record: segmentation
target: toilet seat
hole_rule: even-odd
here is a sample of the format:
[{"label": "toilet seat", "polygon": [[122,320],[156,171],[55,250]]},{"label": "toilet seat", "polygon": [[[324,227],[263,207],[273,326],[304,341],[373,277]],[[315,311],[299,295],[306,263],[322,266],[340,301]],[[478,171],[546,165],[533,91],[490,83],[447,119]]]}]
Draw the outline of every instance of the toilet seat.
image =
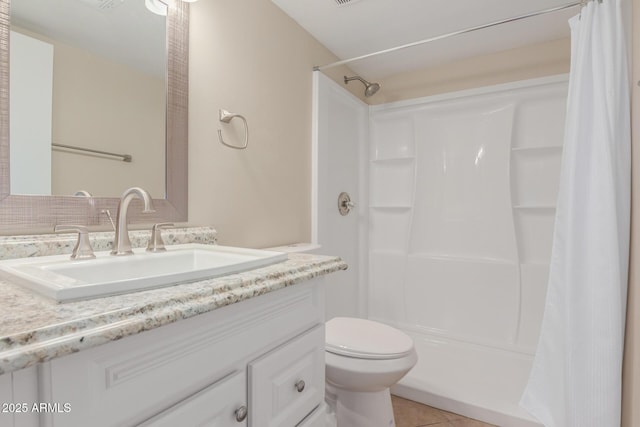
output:
[{"label": "toilet seat", "polygon": [[326,323],[326,351],[341,356],[363,359],[372,359],[379,360],[396,359],[408,356],[414,349],[413,341],[407,334],[389,326],[381,323],[365,319],[337,317],[332,319]]}]

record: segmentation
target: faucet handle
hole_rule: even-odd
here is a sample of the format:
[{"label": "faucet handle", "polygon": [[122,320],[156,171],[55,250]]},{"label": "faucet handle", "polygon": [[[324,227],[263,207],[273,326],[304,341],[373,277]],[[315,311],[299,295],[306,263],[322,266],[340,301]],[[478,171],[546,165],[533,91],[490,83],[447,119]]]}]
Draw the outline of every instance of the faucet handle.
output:
[{"label": "faucet handle", "polygon": [[151,235],[146,251],[151,252],[159,252],[166,251],[165,245],[161,233],[161,229],[175,226],[173,223],[158,223],[154,224],[151,230]]},{"label": "faucet handle", "polygon": [[93,249],[89,239],[88,231],[87,227],[79,225],[56,225],[54,228],[54,232],[58,233],[65,232],[78,232],[78,239],[70,257],[72,259],[76,259],[80,260],[85,259],[92,259],[96,258],[93,252]]}]

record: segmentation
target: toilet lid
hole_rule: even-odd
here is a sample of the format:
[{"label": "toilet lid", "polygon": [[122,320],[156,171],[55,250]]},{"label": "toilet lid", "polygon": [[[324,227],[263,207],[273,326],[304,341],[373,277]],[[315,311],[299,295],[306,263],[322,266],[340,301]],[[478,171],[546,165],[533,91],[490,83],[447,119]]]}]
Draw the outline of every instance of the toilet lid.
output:
[{"label": "toilet lid", "polygon": [[332,319],[326,323],[326,350],[331,353],[350,357],[368,359],[393,359],[406,356],[414,349],[413,340],[403,332],[384,324],[364,319],[338,317]]}]

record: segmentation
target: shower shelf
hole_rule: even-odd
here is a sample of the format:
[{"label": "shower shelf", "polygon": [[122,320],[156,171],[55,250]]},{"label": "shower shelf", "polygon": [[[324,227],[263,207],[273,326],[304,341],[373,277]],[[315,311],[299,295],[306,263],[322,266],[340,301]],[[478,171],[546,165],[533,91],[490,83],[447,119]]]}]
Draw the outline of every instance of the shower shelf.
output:
[{"label": "shower shelf", "polygon": [[400,211],[409,210],[413,208],[413,207],[409,205],[370,205],[369,207],[370,209],[387,210],[402,210]]},{"label": "shower shelf", "polygon": [[403,162],[409,163],[414,161],[415,160],[415,156],[410,156],[405,157],[397,157],[387,158],[373,159],[372,158],[371,163],[389,164],[387,163],[405,163]]},{"label": "shower shelf", "polygon": [[557,210],[555,205],[514,205],[513,207],[514,209],[523,210],[546,210],[553,211]]},{"label": "shower shelf", "polygon": [[530,152],[542,152],[546,151],[555,152],[561,152],[563,148],[562,146],[533,146],[531,147],[513,147],[510,149],[514,152],[519,152],[523,153]]},{"label": "shower shelf", "polygon": [[516,259],[489,257],[466,255],[461,255],[449,253],[416,252],[409,252],[406,254],[409,258],[448,262],[459,262],[479,264],[504,265],[509,265],[511,266],[519,264]]},{"label": "shower shelf", "polygon": [[408,256],[408,255],[407,251],[399,250],[378,250],[374,249],[369,251],[370,255],[377,256],[387,256],[404,257]]},{"label": "shower shelf", "polygon": [[528,261],[530,262],[522,262],[521,261],[520,266],[537,268],[544,269],[549,269],[549,262],[543,262],[537,261],[539,262],[534,262]]}]

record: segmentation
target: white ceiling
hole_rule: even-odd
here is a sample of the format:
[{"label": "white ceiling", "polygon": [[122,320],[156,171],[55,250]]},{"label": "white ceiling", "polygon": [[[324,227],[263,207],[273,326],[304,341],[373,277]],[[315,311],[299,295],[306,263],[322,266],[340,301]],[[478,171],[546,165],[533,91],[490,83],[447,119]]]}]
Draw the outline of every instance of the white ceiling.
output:
[{"label": "white ceiling", "polygon": [[86,50],[115,62],[126,64],[144,72],[164,78],[166,66],[165,17],[154,14],[146,9],[144,0],[11,0],[11,23],[20,27],[76,47]]},{"label": "white ceiling", "polygon": [[[460,30],[576,2],[571,0],[352,0],[343,5],[337,4],[338,0],[271,0],[337,56],[341,59],[347,59]],[[437,41],[416,47],[351,63],[350,68],[367,79],[377,79],[398,73],[429,67],[460,59],[569,37],[568,19],[579,12],[578,6],[567,9]]]}]

